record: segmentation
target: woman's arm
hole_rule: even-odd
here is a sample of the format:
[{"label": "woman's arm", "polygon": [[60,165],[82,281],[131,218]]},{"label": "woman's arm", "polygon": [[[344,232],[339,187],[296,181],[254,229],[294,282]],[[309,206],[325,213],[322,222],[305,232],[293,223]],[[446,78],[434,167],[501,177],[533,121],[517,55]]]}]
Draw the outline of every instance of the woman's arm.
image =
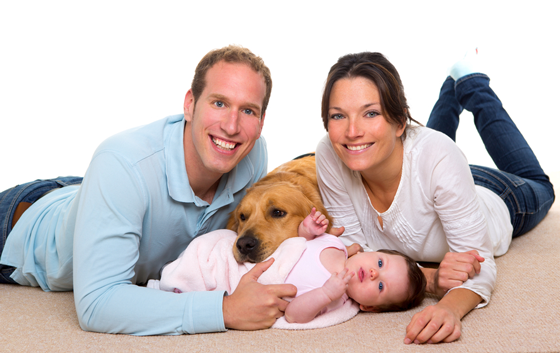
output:
[{"label": "woman's arm", "polygon": [[407,329],[405,343],[425,343],[450,342],[458,339],[461,333],[461,318],[474,308],[482,306],[488,302],[495,284],[496,274],[492,243],[488,235],[488,227],[472,177],[467,160],[457,146],[448,138],[435,135],[420,153],[418,162],[420,179],[427,199],[433,201],[433,207],[442,225],[449,251],[437,270],[424,269],[428,281],[427,290],[439,296],[446,294],[438,304],[426,308],[414,316]]},{"label": "woman's arm", "polygon": [[334,273],[322,287],[314,289],[295,298],[289,303],[285,311],[285,318],[287,322],[294,323],[306,323],[312,320],[328,305],[332,302],[339,299],[346,291],[348,283],[354,274],[353,272],[348,273],[348,269],[345,269],[339,273]]}]

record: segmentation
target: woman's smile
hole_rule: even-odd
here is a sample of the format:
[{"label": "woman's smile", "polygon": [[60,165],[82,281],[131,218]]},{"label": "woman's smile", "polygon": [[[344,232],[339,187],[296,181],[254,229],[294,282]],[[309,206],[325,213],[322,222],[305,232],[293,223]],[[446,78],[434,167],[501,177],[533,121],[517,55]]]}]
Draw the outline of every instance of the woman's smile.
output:
[{"label": "woman's smile", "polygon": [[368,143],[370,144],[352,145],[346,145],[346,148],[351,151],[361,151],[366,149],[373,145],[373,143]]}]

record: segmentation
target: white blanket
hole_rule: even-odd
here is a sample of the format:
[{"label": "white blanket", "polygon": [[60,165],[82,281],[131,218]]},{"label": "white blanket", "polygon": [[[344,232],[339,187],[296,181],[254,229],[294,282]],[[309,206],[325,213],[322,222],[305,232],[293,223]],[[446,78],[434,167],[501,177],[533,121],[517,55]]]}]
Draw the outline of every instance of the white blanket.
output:
[{"label": "white blanket", "polygon": [[[183,292],[225,290],[229,293],[233,293],[243,275],[256,265],[252,263],[239,263],[235,260],[232,250],[237,234],[229,230],[218,230],[196,238],[178,258],[163,269],[161,281],[153,280],[148,281],[148,287],[169,291],[179,291]],[[275,284],[284,283],[286,278],[301,256],[306,247],[306,239],[298,237],[285,240],[271,256],[275,259],[271,267],[261,275],[258,281],[263,284]],[[325,327],[341,323],[355,316],[359,310],[358,304],[349,299],[341,308],[326,313],[305,324],[288,323],[283,317],[277,320],[272,328],[291,329],[307,329]]]}]

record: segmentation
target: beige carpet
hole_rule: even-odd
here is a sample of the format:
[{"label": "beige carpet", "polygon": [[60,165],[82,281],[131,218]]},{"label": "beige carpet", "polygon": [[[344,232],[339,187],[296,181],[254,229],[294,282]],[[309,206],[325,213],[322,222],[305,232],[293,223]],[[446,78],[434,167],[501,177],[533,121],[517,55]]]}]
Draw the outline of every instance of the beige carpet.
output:
[{"label": "beige carpet", "polygon": [[[10,285],[0,285],[0,352],[34,352],[38,351],[75,352],[97,351],[132,352],[154,351],[161,352],[175,351],[188,352],[340,352],[344,351],[359,352],[539,352],[560,352],[560,277],[558,273],[560,265],[560,203],[556,202],[548,215],[538,227],[529,233],[514,240],[508,253],[497,259],[498,271],[498,282],[491,301],[486,308],[473,311],[463,319],[463,335],[457,342],[437,345],[407,346],[402,343],[406,326],[412,316],[419,308],[407,312],[374,314],[363,313],[343,324],[323,329],[302,331],[266,330],[254,332],[229,331],[225,333],[173,336],[137,337],[84,332],[79,327],[75,311],[72,293],[44,293],[40,289]],[[552,179],[560,195],[560,173],[554,173]],[[424,300],[422,307],[435,303],[435,299]]]}]

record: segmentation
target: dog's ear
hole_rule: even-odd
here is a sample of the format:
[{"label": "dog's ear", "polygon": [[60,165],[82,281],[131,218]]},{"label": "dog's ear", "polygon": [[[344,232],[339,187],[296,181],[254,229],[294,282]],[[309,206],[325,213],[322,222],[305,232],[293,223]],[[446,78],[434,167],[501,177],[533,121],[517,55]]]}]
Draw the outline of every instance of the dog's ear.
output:
[{"label": "dog's ear", "polygon": [[237,232],[238,228],[238,219],[236,210],[235,210],[230,213],[230,217],[227,223],[227,224],[226,228],[235,232]]},{"label": "dog's ear", "polygon": [[309,201],[313,208],[314,207],[320,212],[325,215],[329,222],[326,232],[329,233],[332,227],[333,219],[328,213],[322,202],[321,196],[318,190],[312,183],[308,182],[304,182],[299,185],[300,189]]}]

